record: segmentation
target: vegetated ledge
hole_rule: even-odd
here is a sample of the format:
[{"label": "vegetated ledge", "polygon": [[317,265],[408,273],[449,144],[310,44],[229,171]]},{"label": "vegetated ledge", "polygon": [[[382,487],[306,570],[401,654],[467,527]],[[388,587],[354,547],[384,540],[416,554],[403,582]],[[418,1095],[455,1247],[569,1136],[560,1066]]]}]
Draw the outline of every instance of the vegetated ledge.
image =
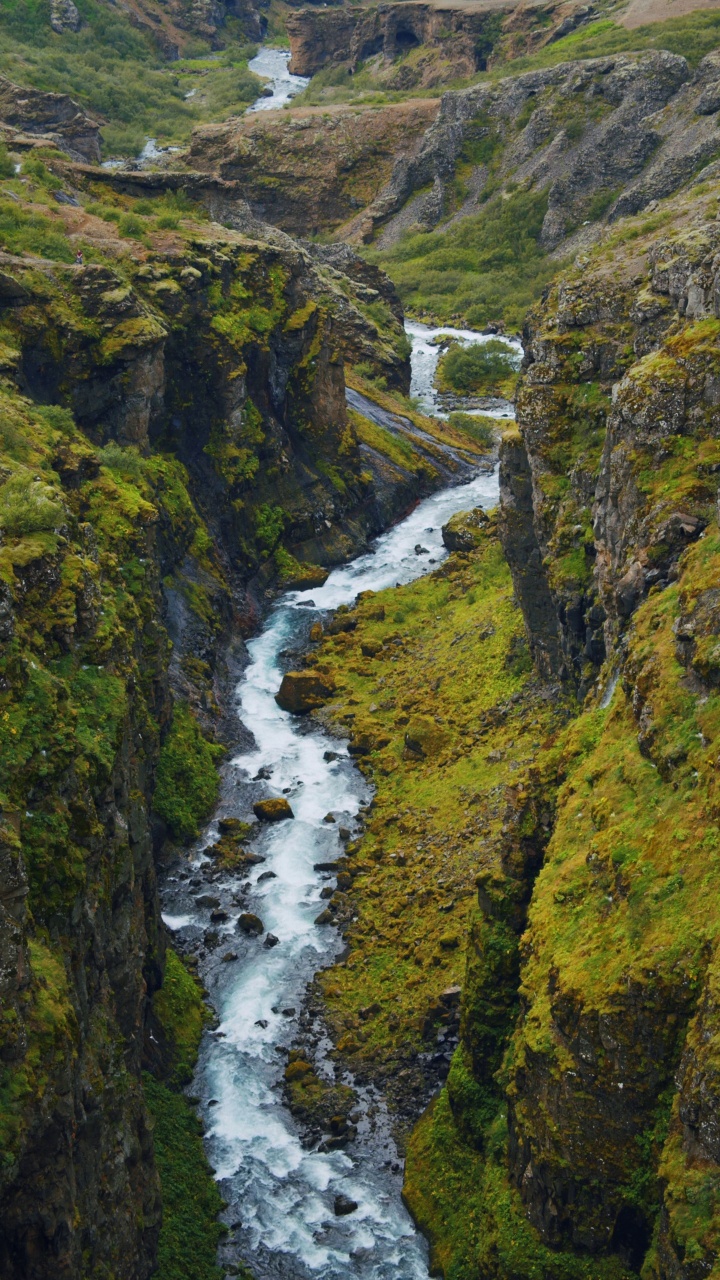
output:
[{"label": "vegetated ledge", "polygon": [[[0,993],[4,1009],[0,1110],[4,1162],[0,1179],[0,1268],[7,1277],[23,1277],[31,1259],[37,1277],[107,1269],[123,1280],[144,1280],[155,1268],[159,1237],[164,1275],[198,1278],[200,1262],[161,1221],[161,1194],[176,1195],[176,1150],[200,1152],[182,1096],[147,1085],[157,1119],[160,1183],[141,1072],[157,1066],[151,1005],[172,972],[157,899],[156,861],[167,838],[180,845],[195,835],[217,793],[216,769],[226,693],[260,609],[247,584],[276,582],[294,556],[334,563],[383,526],[372,502],[373,480],[346,420],[342,350],[332,325],[337,275],[317,269],[298,246],[258,241],[210,222],[196,206],[167,194],[147,203],[116,190],[90,190],[51,153],[34,153],[4,183],[6,237],[14,251],[0,254],[0,564],[1,692]],[[212,1250],[214,1207],[198,1165],[197,1230]],[[78,246],[87,260],[72,266]]]},{"label": "vegetated ledge", "polygon": [[495,520],[471,522],[467,539],[476,549],[453,554],[443,565],[415,583],[379,593],[364,593],[356,607],[337,618],[309,659],[309,668],[333,689],[315,718],[350,737],[350,750],[376,789],[361,841],[348,845],[337,890],[326,906],[350,946],[348,959],[319,975],[316,984],[339,1053],[360,1083],[370,1078],[381,1086],[391,1106],[401,1147],[425,1103],[446,1076],[458,1035],[458,1000],[454,992],[463,979],[467,936],[478,868],[491,864],[502,828],[515,821],[516,795],[526,787],[540,746],[563,725],[570,711],[557,690],[544,690],[535,679]]}]

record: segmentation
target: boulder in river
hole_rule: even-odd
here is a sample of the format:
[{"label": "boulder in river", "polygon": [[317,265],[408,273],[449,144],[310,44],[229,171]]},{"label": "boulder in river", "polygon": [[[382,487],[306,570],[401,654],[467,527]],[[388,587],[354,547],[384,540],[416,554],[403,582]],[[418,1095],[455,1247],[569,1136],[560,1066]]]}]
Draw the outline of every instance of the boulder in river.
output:
[{"label": "boulder in river", "polygon": [[275,696],[275,700],[281,708],[294,714],[304,714],[322,705],[334,693],[334,685],[328,678],[314,671],[287,672],[283,678],[279,692]]},{"label": "boulder in river", "polygon": [[276,822],[294,818],[294,813],[288,801],[283,796],[259,801],[253,804],[253,811],[259,821]]},{"label": "boulder in river", "polygon": [[338,1193],[335,1197],[334,1202],[334,1211],[336,1216],[346,1216],[356,1211],[358,1207],[358,1203],[353,1200],[349,1197],[342,1193]]},{"label": "boulder in river", "polygon": [[305,564],[297,564],[287,574],[282,575],[282,587],[289,590],[304,590],[323,586],[329,576],[330,570],[317,565]]},{"label": "boulder in river", "polygon": [[262,921],[258,916],[251,913],[243,913],[238,917],[237,926],[239,930],[247,935],[256,937],[261,935],[264,931],[264,925]]}]

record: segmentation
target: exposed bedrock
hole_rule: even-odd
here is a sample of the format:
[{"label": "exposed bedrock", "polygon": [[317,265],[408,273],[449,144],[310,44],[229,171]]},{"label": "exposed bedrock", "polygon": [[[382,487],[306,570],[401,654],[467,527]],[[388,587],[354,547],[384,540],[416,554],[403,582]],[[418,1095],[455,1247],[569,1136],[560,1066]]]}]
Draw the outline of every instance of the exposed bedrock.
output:
[{"label": "exposed bedrock", "polygon": [[393,222],[413,197],[412,224],[430,229],[452,210],[453,182],[459,165],[469,193],[455,216],[475,214],[490,176],[486,163],[475,162],[472,155],[482,139],[492,154],[500,154],[499,170],[493,172],[493,182],[510,180],[548,195],[541,241],[546,249],[556,249],[571,237],[593,239],[602,218],[613,221],[679,189],[693,175],[715,159],[718,136],[712,107],[720,68],[717,53],[709,54],[692,73],[682,57],[664,51],[568,63],[444,94],[438,115],[414,153],[399,156],[387,185],[343,232],[350,239],[369,240],[380,229],[380,244],[390,244],[409,221],[405,213]]},{"label": "exposed bedrock", "polygon": [[261,112],[239,119],[195,129],[188,158],[193,167],[236,182],[256,215],[294,235],[304,236],[345,223],[360,209],[371,203],[389,180],[398,155],[412,155],[438,111],[438,100],[413,99],[379,108],[347,106],[327,112],[313,107],[285,112]]},{"label": "exposed bedrock", "polygon": [[[421,46],[440,49],[445,60],[444,78],[470,76],[483,69],[499,30],[502,15],[516,7],[511,0],[504,4],[499,0],[496,4],[475,11],[449,6],[442,8],[420,3],[384,4],[370,8],[353,6],[325,9],[305,9],[288,14],[287,25],[292,54],[290,69],[295,74],[312,76],[328,63],[345,63],[354,71],[360,62],[380,54],[387,64]],[[440,68],[434,68],[434,73],[419,82],[428,86],[442,82]]]},{"label": "exposed bedrock", "polygon": [[[675,229],[628,239],[565,272],[526,324],[525,372],[518,400],[518,427],[503,440],[501,534],[536,662],[543,674],[569,680],[582,700],[604,663],[608,699],[620,677],[612,711],[593,746],[569,737],[546,784],[557,797],[554,830],[530,902],[527,931],[521,940],[520,1013],[508,1069],[509,1172],[539,1237],[554,1248],[614,1254],[637,1271],[656,1231],[651,1275],[676,1280],[707,1274],[717,1249],[716,1228],[686,1209],[718,1176],[718,1072],[714,1043],[718,999],[714,930],[700,883],[706,863],[697,846],[717,814],[711,729],[699,727],[719,677],[717,561],[720,235],[713,205],[674,202]],[[688,892],[688,902],[677,917],[659,888],[661,882]],[[493,894],[481,885],[481,906],[492,916]],[[686,934],[681,921],[689,910],[695,926]],[[669,832],[676,805],[684,818]],[[691,1238],[693,1266],[683,1251]],[[645,875],[659,876],[654,893]]]},{"label": "exposed bedrock", "polygon": [[76,160],[100,163],[100,127],[103,121],[94,118],[68,95],[46,92],[17,85],[0,75],[0,122],[30,137],[40,137],[57,146]]}]

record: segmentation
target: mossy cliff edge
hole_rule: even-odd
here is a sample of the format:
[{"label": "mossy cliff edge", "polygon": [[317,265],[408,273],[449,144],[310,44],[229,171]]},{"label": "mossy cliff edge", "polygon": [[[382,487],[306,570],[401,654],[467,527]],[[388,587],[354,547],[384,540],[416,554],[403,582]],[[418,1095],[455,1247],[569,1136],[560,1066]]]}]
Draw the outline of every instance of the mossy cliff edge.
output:
[{"label": "mossy cliff edge", "polygon": [[[397,460],[390,432],[365,449],[346,414],[342,343],[332,317],[337,297],[346,341],[352,332],[353,283],[336,269],[319,267],[292,241],[253,238],[217,225],[186,198],[173,211],[102,185],[94,189],[83,172],[48,150],[16,157],[24,176],[7,175],[5,213],[7,251],[0,256],[0,993],[2,1012],[0,1075],[0,1271],[7,1277],[147,1277],[159,1258],[163,1280],[214,1276],[219,1202],[208,1177],[192,1111],[179,1091],[188,1078],[202,1021],[199,998],[177,958],[167,951],[157,903],[156,862],[166,842],[191,840],[217,795],[217,763],[233,731],[223,716],[225,695],[270,583],[321,577],[421,493],[445,482],[447,472],[406,444]],[[71,265],[79,245],[87,261]],[[71,191],[64,204],[50,194]]]},{"label": "mossy cliff edge", "polygon": [[717,196],[709,184],[661,204],[650,216],[622,220],[600,245],[564,271],[527,323],[516,427],[506,432],[501,449],[501,503],[495,520],[473,519],[448,531],[448,545],[461,546],[442,568],[414,585],[361,599],[309,659],[337,690],[320,715],[342,727],[377,788],[363,841],[350,849],[330,911],[344,925],[349,956],[320,980],[339,1051],[359,1074],[384,1083],[403,1133],[442,1074],[448,1082],[407,1139],[405,1197],[432,1246],[434,1272],[456,1280],[527,1278],[691,1280],[716,1273],[720,1251],[717,1036],[719,632],[718,612],[720,421],[718,417],[720,237]]}]

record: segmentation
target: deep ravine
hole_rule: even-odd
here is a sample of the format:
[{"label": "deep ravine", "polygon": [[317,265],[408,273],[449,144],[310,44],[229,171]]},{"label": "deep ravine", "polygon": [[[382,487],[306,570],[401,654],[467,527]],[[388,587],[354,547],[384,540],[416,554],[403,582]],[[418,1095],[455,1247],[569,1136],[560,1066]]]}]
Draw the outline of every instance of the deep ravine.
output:
[{"label": "deep ravine", "polygon": [[[257,1277],[380,1280],[417,1280],[428,1275],[427,1251],[401,1201],[402,1170],[381,1098],[360,1087],[356,1139],[349,1150],[309,1151],[282,1098],[282,1076],[312,974],[336,960],[343,943],[336,929],[314,923],[323,906],[321,891],[335,877],[314,867],[343,853],[340,829],[361,830],[361,809],[370,799],[369,787],[340,742],[278,708],[274,696],[293,656],[306,646],[310,625],[325,611],[352,603],[358,593],[414,580],[446,557],[440,530],[454,512],[498,501],[496,471],[431,496],[357,560],[332,572],[323,588],[286,594],[273,608],[260,635],[249,643],[250,661],[237,691],[237,710],[249,744],[229,763],[221,807],[194,852],[191,871],[170,874],[164,888],[164,918],[181,950],[194,953],[220,1023],[203,1041],[194,1090],[201,1098],[209,1155],[229,1207],[225,1217],[231,1231],[220,1260],[229,1267],[239,1257],[250,1263]],[[272,826],[259,825],[250,847],[262,860],[249,878],[214,874],[204,850],[217,839],[219,818],[249,818],[254,800],[282,794],[289,800],[296,818]],[[309,1026],[319,1074],[332,1080],[334,1068],[322,1026]],[[269,947],[263,937],[246,939],[235,923],[240,912],[255,913],[279,943]],[[425,359],[414,375],[429,396],[435,362]],[[359,1206],[348,1216],[335,1216],[334,1198],[342,1193]],[[208,917],[218,908],[228,919],[214,925]]]}]

